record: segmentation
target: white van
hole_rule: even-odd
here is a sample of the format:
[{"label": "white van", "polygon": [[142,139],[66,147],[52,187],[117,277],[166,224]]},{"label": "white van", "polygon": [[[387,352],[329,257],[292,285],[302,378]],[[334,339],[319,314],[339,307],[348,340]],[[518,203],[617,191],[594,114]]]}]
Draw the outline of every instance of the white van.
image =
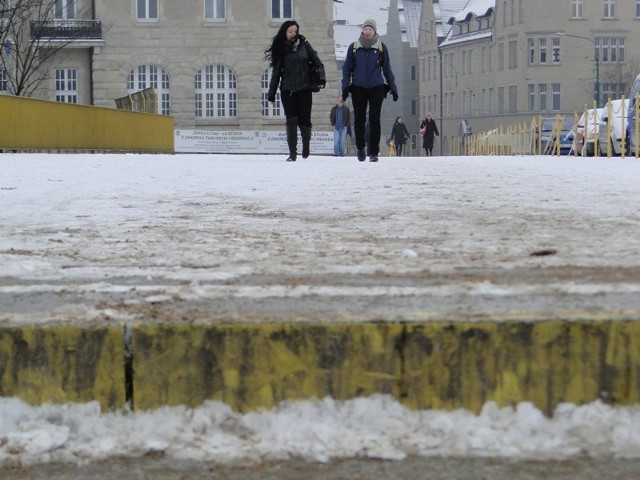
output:
[{"label": "white van", "polygon": [[571,154],[576,153],[583,156],[593,156],[595,151],[595,140],[598,136],[599,128],[603,114],[604,108],[592,109],[594,108],[585,111],[579,119],[574,128],[574,139]]},{"label": "white van", "polygon": [[[621,155],[622,151],[622,141],[623,137],[626,133],[627,120],[629,105],[629,99],[625,99],[624,102],[620,99],[610,101],[602,108],[602,115],[598,129],[598,148],[600,156],[615,155]],[[625,150],[628,151],[628,144],[625,144]]]}]

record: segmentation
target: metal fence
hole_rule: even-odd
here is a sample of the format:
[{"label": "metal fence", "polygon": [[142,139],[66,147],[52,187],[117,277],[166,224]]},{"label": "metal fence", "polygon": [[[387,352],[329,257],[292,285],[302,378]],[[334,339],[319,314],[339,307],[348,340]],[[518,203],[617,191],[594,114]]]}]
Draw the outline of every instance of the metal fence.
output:
[{"label": "metal fence", "polygon": [[[448,150],[451,155],[558,155],[622,157],[633,156],[637,159],[640,155],[640,94],[633,99],[609,99],[605,107],[597,108],[596,102],[590,109],[586,104],[583,112],[576,112],[572,115],[557,115],[549,122],[550,118],[545,118],[540,115],[532,116],[530,121],[505,126],[501,125],[489,131],[473,134],[468,133],[447,138]],[[568,122],[571,126],[569,131],[566,127]]]}]

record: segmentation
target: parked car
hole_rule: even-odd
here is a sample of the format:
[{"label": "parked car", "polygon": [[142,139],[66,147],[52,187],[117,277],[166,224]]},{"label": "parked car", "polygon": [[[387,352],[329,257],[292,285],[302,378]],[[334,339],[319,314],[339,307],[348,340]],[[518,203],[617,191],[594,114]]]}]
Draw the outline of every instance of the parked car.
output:
[{"label": "parked car", "polygon": [[628,96],[629,99],[629,103],[627,115],[627,128],[626,126],[628,150],[630,155],[635,155],[636,149],[640,149],[640,145],[636,145],[636,98],[640,93],[640,75],[639,73],[635,80]]},{"label": "parked car", "polygon": [[[629,104],[629,99],[620,100],[612,100],[602,109],[603,113],[598,126],[598,148],[600,156],[615,155],[621,155],[622,151],[622,140],[627,131],[626,127]],[[628,145],[625,139],[625,149],[628,153]]]},{"label": "parked car", "polygon": [[[551,117],[543,118],[541,122],[540,133],[540,146],[542,154],[548,155],[551,154],[556,154],[556,141],[559,136],[559,147],[561,155],[568,155],[572,150],[574,134],[573,126],[573,122],[571,118],[558,116],[559,117]],[[536,142],[538,141],[536,134]]]}]

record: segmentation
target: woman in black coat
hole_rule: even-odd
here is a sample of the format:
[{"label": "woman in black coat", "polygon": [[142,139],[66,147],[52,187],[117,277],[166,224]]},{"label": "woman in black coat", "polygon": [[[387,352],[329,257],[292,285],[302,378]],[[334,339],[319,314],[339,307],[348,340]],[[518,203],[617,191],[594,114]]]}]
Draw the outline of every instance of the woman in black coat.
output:
[{"label": "woman in black coat", "polygon": [[402,120],[402,117],[398,116],[396,119],[392,128],[391,135],[395,145],[396,156],[402,156],[403,147],[410,135],[405,125]]},{"label": "woman in black coat", "polygon": [[268,94],[268,101],[275,105],[276,92],[279,85],[281,92],[281,99],[286,119],[286,132],[289,155],[288,161],[295,161],[297,157],[297,131],[299,126],[302,139],[302,158],[307,158],[310,153],[312,96],[312,66],[317,72],[319,88],[324,88],[326,84],[326,78],[324,66],[316,52],[306,39],[299,33],[299,25],[294,19],[283,22],[278,32],[273,38],[271,45],[265,52],[265,58],[273,68]]},{"label": "woman in black coat", "polygon": [[423,135],[423,147],[428,157],[432,156],[432,152],[434,143],[434,136],[439,136],[439,132],[435,120],[432,118],[431,113],[427,113],[425,118],[420,125],[421,134]]}]

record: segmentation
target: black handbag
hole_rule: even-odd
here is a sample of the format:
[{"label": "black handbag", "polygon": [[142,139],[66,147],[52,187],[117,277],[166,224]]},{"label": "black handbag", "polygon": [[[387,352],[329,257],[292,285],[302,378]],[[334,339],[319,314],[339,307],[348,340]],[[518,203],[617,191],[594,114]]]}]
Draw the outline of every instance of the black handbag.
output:
[{"label": "black handbag", "polygon": [[[320,85],[322,83],[319,72],[315,63],[311,60],[309,60],[308,63],[309,64],[311,88],[312,92],[316,93],[321,90]],[[312,47],[305,41],[305,46],[307,50],[309,56],[311,56]],[[315,54],[315,51],[312,52]]]}]

